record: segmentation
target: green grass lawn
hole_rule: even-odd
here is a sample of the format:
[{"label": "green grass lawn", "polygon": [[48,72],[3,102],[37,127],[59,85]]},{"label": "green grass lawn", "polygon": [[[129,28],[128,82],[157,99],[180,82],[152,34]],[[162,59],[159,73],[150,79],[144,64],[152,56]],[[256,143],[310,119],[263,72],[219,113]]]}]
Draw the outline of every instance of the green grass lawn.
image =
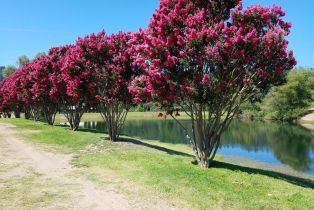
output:
[{"label": "green grass lawn", "polygon": [[[153,119],[160,120],[164,120],[160,117],[158,117],[159,112],[129,112],[127,116],[127,119],[130,120],[138,120],[136,119],[143,120],[147,119],[149,120]],[[82,120],[80,121],[103,121],[103,119],[100,114],[101,113],[86,113],[82,116]],[[63,114],[57,114],[56,117],[56,123],[60,123],[68,121],[67,120]],[[181,112],[179,117],[176,118],[180,119],[190,119],[185,113]],[[172,117],[168,115],[167,119],[172,120]]]},{"label": "green grass lawn", "polygon": [[[57,126],[50,126],[22,119],[0,119],[0,123],[9,123],[17,126],[17,130],[26,139],[43,145],[49,148],[56,148],[65,152],[77,153],[77,157],[73,163],[79,167],[85,167],[92,173],[93,169],[110,170],[123,179],[143,187],[144,191],[158,194],[181,208],[198,209],[314,209],[314,185],[313,181],[264,170],[248,168],[217,161],[211,169],[204,169],[192,163],[194,159],[189,148],[182,145],[165,144],[159,142],[132,140],[125,138],[126,141],[114,143],[104,140],[105,134],[91,132],[87,130],[75,132],[69,130],[65,127]],[[96,150],[81,152],[79,151],[93,143]],[[97,182],[97,175],[93,179]]]},{"label": "green grass lawn", "polygon": [[99,137],[104,135],[91,132],[87,132],[83,130],[75,132],[70,130],[65,126],[50,126],[44,123],[40,122],[35,122],[31,120],[17,119],[4,119],[0,119],[0,123],[8,123],[12,124],[16,126],[21,137],[27,140],[32,141],[36,143],[41,143],[46,146],[66,152],[75,152],[81,149],[84,149],[87,145],[95,143],[99,141]]}]

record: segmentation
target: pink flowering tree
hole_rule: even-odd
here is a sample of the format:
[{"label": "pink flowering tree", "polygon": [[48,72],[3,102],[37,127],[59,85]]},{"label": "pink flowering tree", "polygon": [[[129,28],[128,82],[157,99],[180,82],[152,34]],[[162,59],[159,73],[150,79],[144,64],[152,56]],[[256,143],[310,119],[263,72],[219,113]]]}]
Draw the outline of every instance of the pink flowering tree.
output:
[{"label": "pink flowering tree", "polygon": [[18,69],[18,70],[5,79],[6,80],[1,81],[0,90],[0,109],[3,113],[5,117],[10,117],[12,111],[16,112],[20,112],[20,110],[24,107],[23,100],[21,96],[22,86],[23,77],[21,74],[21,69]]},{"label": "pink flowering tree", "polygon": [[137,34],[119,32],[108,37],[108,42],[110,47],[108,53],[108,58],[105,66],[97,66],[100,68],[96,68],[96,71],[99,81],[98,95],[97,96],[100,101],[99,108],[108,128],[109,137],[111,141],[116,141],[118,138],[125,121],[128,112],[132,105],[132,97],[128,90],[128,87],[134,77],[138,74],[141,67],[140,65],[135,65],[134,58],[134,50],[133,48],[138,40],[136,39]]},{"label": "pink flowering tree", "polygon": [[12,101],[11,99],[16,98],[16,95],[11,95],[11,90],[14,80],[12,80],[12,75],[0,82],[0,114],[5,118],[9,118],[11,117],[12,107],[16,106]]},{"label": "pink flowering tree", "polygon": [[95,81],[96,93],[94,96],[97,100],[98,107],[104,120],[106,123],[110,140],[115,141],[118,139],[120,131],[126,118],[128,111],[132,105],[132,96],[128,91],[128,87],[133,78],[138,72],[139,67],[133,65],[133,45],[136,40],[134,40],[135,35],[131,33],[125,33],[121,32],[108,36],[103,32],[99,32],[101,33],[89,35],[77,41],[76,45],[79,49],[79,55],[75,59],[76,69],[82,69],[93,77],[93,81]]},{"label": "pink flowering tree", "polygon": [[30,61],[19,69],[17,72],[18,73],[18,77],[14,79],[15,81],[15,89],[12,90],[16,92],[16,93],[19,100],[24,106],[28,108],[33,119],[35,121],[39,120],[41,110],[39,105],[34,99],[34,95],[32,91],[33,86],[36,85],[35,75],[36,73],[35,68],[34,70],[35,61]]},{"label": "pink flowering tree", "polygon": [[66,93],[67,93],[66,81],[63,77],[61,68],[62,68],[65,61],[67,51],[73,46],[71,45],[64,45],[66,46],[54,47],[50,49],[48,54],[51,66],[49,67],[53,68],[50,71],[49,75],[46,76],[49,77],[49,82],[51,82],[51,88],[49,92],[49,96],[53,101],[57,101],[60,107],[61,106],[65,103],[61,101],[64,101],[68,97]]},{"label": "pink flowering tree", "polygon": [[234,116],[238,113],[240,104],[252,99],[258,94],[267,91],[271,85],[275,85],[284,78],[286,71],[292,69],[296,62],[291,51],[286,50],[288,43],[285,38],[289,33],[291,25],[283,20],[284,13],[279,6],[267,7],[253,6],[243,9],[241,1],[237,0],[161,0],[160,5],[150,22],[145,42],[144,51],[140,60],[146,60],[148,66],[146,73],[133,81],[130,90],[137,102],[158,102],[167,110],[166,114],[176,119],[177,111],[182,109],[191,119],[191,129],[186,128],[177,120],[185,132],[192,146],[199,164],[204,167],[210,167],[219,146],[221,134],[229,125]]},{"label": "pink flowering tree", "polygon": [[78,45],[74,45],[69,47],[66,52],[64,58],[59,57],[58,67],[59,66],[61,70],[61,74],[57,76],[58,85],[58,89],[62,88],[62,101],[64,109],[65,115],[70,125],[70,128],[75,131],[79,128],[79,125],[82,115],[91,108],[97,106],[96,91],[97,86],[94,77],[94,71],[91,69],[83,68],[85,62],[82,58],[81,54],[83,53],[82,49]]},{"label": "pink flowering tree", "polygon": [[37,114],[39,110],[42,114],[43,112],[47,122],[50,126],[54,124],[55,116],[59,106],[59,101],[60,97],[55,96],[53,81],[51,79],[51,75],[55,73],[53,66],[54,66],[51,60],[51,56],[42,55],[34,60],[30,63],[31,67],[31,71],[28,75],[29,79],[29,84],[31,84],[29,91],[29,96],[32,105],[37,107]]},{"label": "pink flowering tree", "polygon": [[[17,97],[16,91],[15,90],[18,85],[19,85],[18,81],[19,83],[18,77],[19,79],[19,74],[17,73],[9,75],[11,76],[8,79],[8,83],[5,85],[6,89],[7,97],[8,101],[6,102],[9,102],[7,108],[8,108],[7,110],[13,111],[15,118],[20,118],[20,114],[23,108],[23,104],[21,102]],[[8,114],[9,112],[5,115],[9,116],[12,114]]]},{"label": "pink flowering tree", "polygon": [[7,89],[6,87],[8,84],[9,77],[5,79],[0,82],[0,117],[4,117],[4,118],[8,117],[8,112],[10,115],[10,107],[7,106],[7,95],[6,93]]}]

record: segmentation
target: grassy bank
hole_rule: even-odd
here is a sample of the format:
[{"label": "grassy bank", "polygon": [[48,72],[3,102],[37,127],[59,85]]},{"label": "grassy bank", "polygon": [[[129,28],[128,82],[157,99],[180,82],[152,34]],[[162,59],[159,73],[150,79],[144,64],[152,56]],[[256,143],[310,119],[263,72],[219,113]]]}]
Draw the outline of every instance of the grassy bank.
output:
[{"label": "grassy bank", "polygon": [[[162,120],[162,118],[160,117],[158,117],[159,112],[129,112],[127,116],[127,119],[130,120],[138,120],[136,119],[143,120],[147,119],[149,120],[154,119],[158,120]],[[100,114],[101,113],[87,113],[85,114],[84,114],[81,121],[102,121],[103,119]],[[56,121],[57,123],[66,122],[67,120],[63,114],[57,114],[56,117]],[[185,113],[181,112],[179,117],[176,118],[183,120],[186,119],[191,119]],[[171,116],[168,116],[167,120],[172,120]]]},{"label": "grassy bank", "polygon": [[125,138],[123,142],[113,143],[104,140],[105,134],[97,133],[86,130],[72,132],[65,127],[57,126],[53,127],[21,119],[0,119],[0,123],[8,123],[16,125],[17,132],[21,134],[24,139],[40,144],[48,148],[56,149],[66,152],[72,152],[77,154],[74,164],[80,167],[87,168],[89,175],[93,181],[101,183],[102,179],[97,173],[102,170],[109,170],[122,179],[136,184],[141,187],[143,197],[146,194],[159,195],[179,208],[202,209],[314,209],[314,185],[312,181],[263,170],[249,168],[216,161],[212,169],[203,169],[191,163],[194,159],[189,148],[181,145],[174,145],[148,141],[141,141]]}]

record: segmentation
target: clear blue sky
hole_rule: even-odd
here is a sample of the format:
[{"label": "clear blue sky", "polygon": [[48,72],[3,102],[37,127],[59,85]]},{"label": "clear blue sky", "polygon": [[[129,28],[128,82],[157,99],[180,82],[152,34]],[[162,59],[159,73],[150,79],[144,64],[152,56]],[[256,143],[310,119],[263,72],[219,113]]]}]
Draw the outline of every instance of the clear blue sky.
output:
[{"label": "clear blue sky", "polygon": [[[30,0],[26,1],[18,0],[0,0],[0,6],[1,10],[0,19],[0,66],[11,64],[15,64],[17,57],[24,54],[31,58],[39,52],[46,51],[51,47],[66,44],[73,43],[77,37],[104,29],[109,33],[116,32],[120,30],[127,31],[135,31],[140,27],[145,28],[152,14],[159,4],[159,0],[51,0]],[[294,50],[298,61],[298,66],[314,67],[314,33],[314,17],[313,12],[314,4],[314,0],[243,0],[245,6],[258,3],[264,5],[271,5],[276,4],[281,5],[286,12],[286,20],[293,22],[293,29],[289,38],[290,44],[290,48]]]}]

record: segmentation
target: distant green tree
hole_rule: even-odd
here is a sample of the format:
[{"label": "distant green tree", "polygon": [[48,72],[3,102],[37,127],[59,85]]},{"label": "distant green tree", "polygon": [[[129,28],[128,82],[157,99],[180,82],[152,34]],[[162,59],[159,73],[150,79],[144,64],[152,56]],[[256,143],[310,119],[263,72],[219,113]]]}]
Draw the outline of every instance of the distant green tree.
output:
[{"label": "distant green tree", "polygon": [[314,100],[314,71],[310,70],[295,70],[290,73],[287,77],[287,83],[281,86],[273,87],[269,94],[266,97],[262,104],[262,109],[270,113],[271,117],[278,120],[292,120],[296,119],[306,113],[307,109],[311,106]]},{"label": "distant green tree", "polygon": [[4,78],[8,77],[9,76],[15,71],[16,71],[16,67],[12,65],[8,65],[3,71],[2,73]]},{"label": "distant green tree", "polygon": [[3,70],[6,68],[4,66],[0,66],[0,81],[3,80]]},{"label": "distant green tree", "polygon": [[40,57],[41,56],[46,55],[46,53],[44,52],[40,52],[36,54],[35,57],[36,58]]},{"label": "distant green tree", "polygon": [[30,61],[30,59],[25,55],[23,55],[19,57],[17,61],[17,64],[19,68],[20,68]]}]

